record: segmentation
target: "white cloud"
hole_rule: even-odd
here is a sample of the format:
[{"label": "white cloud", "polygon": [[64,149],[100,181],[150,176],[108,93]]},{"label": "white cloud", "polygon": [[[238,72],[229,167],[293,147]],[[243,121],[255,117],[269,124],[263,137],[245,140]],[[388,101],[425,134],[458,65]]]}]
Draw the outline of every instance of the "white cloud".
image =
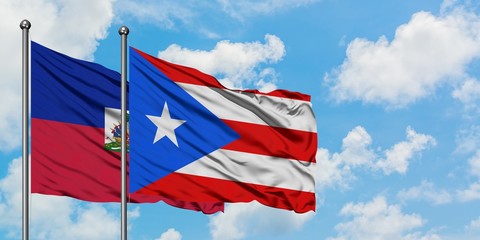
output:
[{"label": "white cloud", "polygon": [[346,137],[342,141],[342,152],[338,153],[334,153],[330,156],[329,150],[323,149],[318,149],[316,158],[317,162],[316,181],[316,185],[318,189],[324,189],[324,188],[337,185],[342,188],[348,188],[349,183],[356,179],[352,171],[354,168],[361,167],[367,167],[372,165],[376,155],[369,147],[370,147],[372,141],[371,137],[363,127],[357,126],[348,133]]},{"label": "white cloud", "polygon": [[475,79],[470,78],[463,82],[463,83],[460,88],[456,89],[452,92],[452,96],[460,101],[464,104],[465,108],[467,111],[472,110],[474,110],[473,111],[477,109],[478,103],[480,100],[480,83],[479,81]]},{"label": "white cloud", "polygon": [[475,176],[479,177],[480,179],[480,150],[477,150],[476,154],[473,156],[468,160],[470,168],[469,168],[471,173]]},{"label": "white cloud", "polygon": [[450,10],[455,8],[456,5],[457,7],[458,0],[443,0],[443,1],[440,7],[440,11],[443,13],[444,13]]},{"label": "white cloud", "polygon": [[465,202],[477,200],[480,200],[480,182],[476,182],[471,184],[468,189],[462,190],[458,190],[457,193],[457,197],[461,202]]},{"label": "white cloud", "polygon": [[265,87],[266,89],[259,90],[271,90],[275,88],[276,76],[274,69],[270,68],[262,68],[261,65],[275,63],[281,60],[285,53],[285,47],[281,39],[274,35],[266,35],[264,44],[259,42],[233,43],[227,40],[218,42],[214,48],[210,51],[187,49],[175,44],[170,45],[167,49],[159,52],[158,57],[176,63],[196,68],[206,73],[217,76],[222,83],[228,87],[242,88],[246,85],[255,84],[260,88]]},{"label": "white cloud", "polygon": [[346,58],[341,66],[325,76],[325,80],[332,84],[331,91],[332,96],[336,101],[360,100],[366,103],[380,104],[392,108],[405,106],[434,93],[439,86],[449,81],[453,82],[465,79],[466,74],[466,68],[473,59],[480,57],[480,17],[473,13],[468,12],[459,8],[444,13],[440,16],[435,16],[427,12],[419,12],[414,14],[409,22],[398,27],[393,40],[388,41],[386,36],[382,36],[375,42],[360,38],[356,38],[348,45]]},{"label": "white cloud", "polygon": [[42,44],[48,46],[77,58],[92,59],[99,40],[106,37],[108,28],[113,18],[112,5],[113,0],[90,0],[84,1],[68,0],[64,1],[48,0],[31,1],[25,0],[1,0],[0,5],[0,29],[2,29],[2,43],[0,47],[0,56],[9,56],[1,58],[0,67],[0,103],[0,120],[0,133],[0,150],[6,151],[14,149],[20,145],[21,103],[21,31],[19,27],[20,20],[29,19],[33,25],[30,31],[32,40],[37,41]]},{"label": "white cloud", "polygon": [[389,175],[393,172],[397,172],[404,175],[407,172],[410,161],[416,156],[429,147],[435,145],[435,140],[431,135],[420,134],[416,133],[411,127],[407,127],[406,132],[407,140],[399,142],[383,152],[384,157],[381,157],[382,153],[374,150],[371,145],[373,139],[363,127],[357,126],[348,133],[346,137],[342,140],[342,152],[330,154],[328,150],[322,148],[317,151],[317,156],[316,184],[318,189],[323,189],[329,187],[338,186],[342,188],[348,188],[349,183],[355,180],[354,169],[363,168],[375,171],[382,170],[385,175]]},{"label": "white cloud", "polygon": [[139,206],[135,206],[133,209],[127,210],[127,231],[129,231],[133,228],[134,224],[134,220],[139,218],[141,214],[140,212],[140,208]]},{"label": "white cloud", "polygon": [[457,196],[458,200],[462,202],[466,202],[480,200],[480,150],[477,150],[475,154],[468,160],[468,170],[473,176],[477,177],[477,181],[470,184],[470,186],[466,189],[461,190],[457,190]]},{"label": "white cloud", "polygon": [[471,221],[471,222],[466,226],[465,227],[466,232],[473,233],[475,232],[480,234],[480,217],[476,219]]},{"label": "white cloud", "polygon": [[458,131],[456,137],[455,141],[457,146],[456,147],[455,152],[457,153],[461,153],[466,154],[474,152],[478,149],[480,148],[480,126],[476,125],[473,125],[468,128],[462,129]]},{"label": "white cloud", "polygon": [[403,141],[394,145],[393,147],[387,150],[385,154],[387,158],[382,159],[377,162],[375,167],[381,169],[388,175],[395,171],[402,174],[405,174],[408,168],[409,162],[414,156],[418,154],[422,151],[431,146],[436,145],[436,141],[432,136],[421,134],[416,133],[411,127],[407,127],[406,133],[407,137],[407,141]]},{"label": "white cloud", "polygon": [[365,165],[369,165],[373,162],[375,158],[375,154],[372,149],[367,148],[371,145],[372,141],[371,137],[363,127],[357,126],[348,133],[346,137],[342,141],[342,151],[339,155],[343,162],[353,167]]},{"label": "white cloud", "polygon": [[274,234],[282,234],[296,230],[302,227],[304,223],[313,218],[315,214],[314,212],[299,214],[289,211],[267,207],[255,202],[249,203],[239,203],[226,205],[224,213],[220,213],[210,217],[210,223],[209,223],[211,235],[213,240],[233,240],[244,239],[249,235],[253,235],[265,233]]},{"label": "white cloud", "polygon": [[182,238],[182,237],[181,233],[177,231],[173,228],[171,228],[166,231],[167,232],[162,233],[160,237],[154,240],[181,240]]},{"label": "white cloud", "polygon": [[[74,200],[63,197],[45,196],[38,195],[32,198],[32,214],[37,215],[32,223],[32,236],[38,236],[43,239],[96,239],[118,239],[120,231],[119,223],[119,219],[105,208],[96,204],[89,204],[86,206],[81,206],[76,203],[72,203]],[[51,208],[46,211],[39,213],[34,208],[40,204],[45,205],[51,205]],[[65,204],[63,211],[60,211],[54,208],[59,205]],[[65,221],[58,221],[62,219]]]},{"label": "white cloud", "polygon": [[317,165],[316,163],[315,183],[317,189],[322,190],[329,187],[338,186],[341,188],[348,188],[350,182],[352,182],[355,178],[348,165],[345,165],[339,157],[331,157],[327,149],[317,149],[316,159]]},{"label": "white cloud", "polygon": [[7,0],[1,2],[0,15],[2,29],[7,29],[9,34],[5,35],[9,42],[19,47],[13,49],[9,45],[7,50],[19,56],[20,51],[20,39],[21,33],[18,25],[22,19],[29,19],[32,24],[32,28],[30,29],[32,40],[37,41],[44,45],[48,46],[76,58],[87,59],[91,60],[98,44],[98,40],[104,39],[107,35],[107,31],[113,19],[112,0],[88,0],[79,2],[75,0],[56,1],[54,0],[42,0],[33,2],[26,0]]},{"label": "white cloud", "polygon": [[422,200],[426,201],[431,202],[435,205],[438,205],[450,203],[452,199],[451,195],[445,190],[436,190],[434,184],[428,181],[424,181],[418,186],[412,187],[408,189],[403,189],[397,193],[397,198],[402,201],[417,200]]},{"label": "white cloud", "polygon": [[141,214],[140,213],[140,208],[139,206],[135,206],[132,210],[127,211],[127,217],[130,219],[135,219],[139,218]]},{"label": "white cloud", "polygon": [[12,161],[9,166],[7,176],[0,180],[0,216],[5,216],[0,219],[0,226],[4,228],[5,227],[20,227],[21,225],[22,194],[21,189],[22,189],[21,180],[22,173],[21,170],[21,158],[17,158]]},{"label": "white cloud", "polygon": [[329,239],[367,239],[371,240],[382,239],[428,239],[438,239],[436,235],[429,234],[422,237],[422,234],[412,231],[425,225],[425,220],[417,214],[403,214],[400,205],[389,205],[383,196],[377,196],[372,201],[365,203],[348,203],[340,210],[340,215],[347,217],[351,217],[351,220],[337,224],[334,229],[338,232],[337,237]]},{"label": "white cloud", "polygon": [[232,17],[241,21],[245,21],[245,18],[257,15],[266,15],[273,14],[277,12],[299,7],[307,5],[318,1],[320,0],[255,0],[237,1],[233,0],[217,0],[222,6],[223,10],[227,13]]},{"label": "white cloud", "polygon": [[[33,194],[31,200],[31,237],[37,239],[87,239],[91,240],[96,239],[118,239],[120,230],[119,220],[116,215],[111,213],[105,208],[103,204],[91,204],[81,205],[79,202],[67,197],[49,196]],[[21,158],[13,160],[9,167],[7,176],[0,180],[0,217],[0,228],[6,230],[9,237],[16,238],[20,235],[22,210],[21,203],[22,196],[21,189]]]}]

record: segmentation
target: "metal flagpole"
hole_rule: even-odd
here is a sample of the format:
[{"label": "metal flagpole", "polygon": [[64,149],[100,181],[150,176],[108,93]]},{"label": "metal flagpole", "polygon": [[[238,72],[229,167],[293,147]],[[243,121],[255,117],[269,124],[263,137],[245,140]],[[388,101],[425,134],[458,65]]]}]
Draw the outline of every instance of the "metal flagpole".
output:
[{"label": "metal flagpole", "polygon": [[122,125],[121,132],[121,194],[121,240],[127,240],[127,178],[127,165],[126,161],[127,147],[127,137],[126,139],[127,123],[126,95],[127,73],[127,35],[129,34],[129,30],[126,26],[122,26],[119,30],[119,33],[121,37],[121,121]]},{"label": "metal flagpole", "polygon": [[22,97],[23,95],[22,104],[22,240],[29,240],[29,217],[30,213],[29,208],[30,198],[30,180],[29,176],[30,172],[29,157],[28,153],[29,147],[29,123],[28,119],[29,113],[29,63],[30,65],[29,56],[30,56],[29,49],[29,30],[32,24],[27,20],[21,20],[20,27],[22,30]]}]

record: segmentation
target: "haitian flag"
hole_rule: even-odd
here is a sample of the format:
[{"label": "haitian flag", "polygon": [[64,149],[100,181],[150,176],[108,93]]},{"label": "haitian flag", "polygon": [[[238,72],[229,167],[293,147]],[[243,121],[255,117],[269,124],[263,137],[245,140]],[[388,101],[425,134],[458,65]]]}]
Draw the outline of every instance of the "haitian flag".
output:
[{"label": "haitian flag", "polygon": [[291,210],[300,213],[315,210],[314,171],[317,143],[316,124],[310,101],[310,96],[301,93],[278,90],[266,94],[255,90],[231,90],[224,87],[213,77],[194,69],[167,62],[144,53],[134,48],[130,48],[130,138],[131,142],[130,163],[130,192],[157,195],[189,201],[249,202],[255,200],[267,206]]},{"label": "haitian flag", "polygon": [[[77,199],[94,202],[120,202],[121,171],[120,140],[120,132],[122,125],[120,121],[120,74],[95,63],[78,60],[49,49],[35,42],[31,42],[31,66],[32,70],[31,89],[31,183],[32,193],[38,193],[50,195],[69,196]],[[216,202],[202,203],[176,200],[160,196],[137,194],[130,194],[128,201],[138,203],[164,201],[173,206],[211,213],[223,210],[223,203]]]}]

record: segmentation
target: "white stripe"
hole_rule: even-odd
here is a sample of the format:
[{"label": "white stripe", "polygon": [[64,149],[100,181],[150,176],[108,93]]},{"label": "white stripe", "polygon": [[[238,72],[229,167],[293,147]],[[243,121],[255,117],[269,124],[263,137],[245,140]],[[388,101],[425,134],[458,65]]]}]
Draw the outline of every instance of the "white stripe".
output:
[{"label": "white stripe", "polygon": [[243,92],[229,90],[183,83],[176,83],[214,114],[221,119],[252,123],[305,131],[312,132],[316,132],[316,124],[312,108],[311,107],[311,102],[286,98]]},{"label": "white stripe", "polygon": [[212,178],[270,186],[307,192],[314,192],[314,179],[313,175],[315,166],[315,163],[291,160],[281,158],[220,149],[222,150],[217,150],[206,156],[205,156],[178,170],[176,172],[181,173]]}]

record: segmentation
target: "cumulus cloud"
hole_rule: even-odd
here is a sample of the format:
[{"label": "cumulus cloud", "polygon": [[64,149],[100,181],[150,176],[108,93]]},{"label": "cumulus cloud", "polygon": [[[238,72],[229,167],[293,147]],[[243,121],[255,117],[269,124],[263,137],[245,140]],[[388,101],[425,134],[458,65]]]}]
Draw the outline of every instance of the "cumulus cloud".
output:
[{"label": "cumulus cloud", "polygon": [[408,189],[404,189],[400,190],[397,194],[397,198],[404,202],[412,200],[421,200],[433,203],[434,205],[438,205],[450,203],[452,200],[452,196],[445,190],[436,190],[434,184],[428,181],[422,181],[420,185],[412,187]]},{"label": "cumulus cloud", "polygon": [[[332,85],[330,89],[333,98],[338,101],[360,100],[366,103],[385,105],[389,108],[403,107],[427,96],[432,95],[439,86],[445,83],[453,83],[465,80],[467,66],[475,59],[480,56],[480,17],[459,7],[436,16],[428,12],[419,12],[414,14],[408,23],[402,25],[397,28],[393,40],[389,41],[386,36],[381,36],[376,42],[361,38],[356,38],[348,45],[347,56],[342,65],[325,76],[325,81]],[[469,99],[471,92],[459,90],[456,95],[462,99]],[[466,84],[474,84],[473,81]]]},{"label": "cumulus cloud", "polygon": [[460,101],[464,104],[465,110],[470,111],[474,111],[478,109],[478,104],[480,101],[480,81],[477,80],[472,78],[470,78],[463,82],[462,85],[457,89],[456,89],[452,92],[452,96],[456,99]]},{"label": "cumulus cloud", "polygon": [[177,231],[173,228],[171,228],[166,231],[167,232],[162,233],[160,237],[154,240],[180,240],[182,239],[182,235]]},{"label": "cumulus cloud", "polygon": [[1,58],[0,67],[0,103],[0,117],[3,121],[0,121],[0,150],[6,151],[14,149],[20,145],[21,101],[21,31],[19,27],[20,20],[29,19],[33,25],[30,30],[32,40],[37,41],[44,45],[78,58],[93,60],[93,54],[98,44],[98,40],[105,38],[113,17],[112,4],[113,0],[92,0],[82,1],[68,0],[64,1],[46,0],[33,1],[23,0],[1,0],[0,5],[0,27],[2,31],[2,43],[0,47],[0,56],[9,56]]},{"label": "cumulus cloud", "polygon": [[337,186],[344,189],[348,188],[350,182],[356,179],[352,172],[350,167],[343,162],[341,158],[331,156],[328,150],[322,148],[317,150],[316,158],[317,166],[315,176],[315,180],[316,188],[320,190],[330,187]]},{"label": "cumulus cloud", "polygon": [[383,152],[376,150],[371,146],[372,142],[372,138],[363,127],[357,126],[349,132],[342,142],[342,152],[330,154],[328,150],[322,148],[317,151],[317,160],[316,183],[318,189],[322,189],[329,187],[338,186],[344,188],[348,188],[349,183],[355,179],[354,170],[360,168],[368,169],[372,171],[381,171],[386,175],[396,172],[402,174],[406,174],[410,162],[423,151],[430,147],[435,145],[435,140],[432,136],[423,134],[416,133],[409,125],[406,130],[406,135],[407,139],[394,145]]},{"label": "cumulus cloud", "polygon": [[[36,236],[40,239],[99,239],[115,239],[119,238],[120,226],[119,220],[115,215],[111,213],[104,207],[94,204],[90,204],[86,206],[80,206],[71,199],[60,197],[36,195],[32,199],[32,236]],[[35,207],[40,206],[50,205],[49,209],[41,209],[44,211],[36,211]],[[59,206],[63,206],[61,210],[55,208]]]},{"label": "cumulus cloud", "polygon": [[426,221],[419,214],[404,214],[399,205],[389,205],[384,196],[377,196],[372,201],[365,203],[347,203],[341,210],[339,215],[352,218],[351,220],[339,223],[335,226],[335,230],[339,233],[336,237],[328,239],[417,239],[439,239],[438,236],[432,234],[424,235],[414,230],[424,225]]},{"label": "cumulus cloud", "polygon": [[372,141],[371,137],[363,127],[357,126],[348,133],[346,137],[342,141],[342,152],[330,154],[327,149],[318,149],[316,157],[317,162],[316,181],[316,185],[318,189],[322,189],[337,185],[342,188],[348,188],[349,183],[356,179],[352,171],[355,168],[372,166],[377,154],[370,148]]},{"label": "cumulus cloud", "polygon": [[170,45],[166,50],[158,52],[158,57],[176,63],[193,67],[198,69],[204,72],[216,76],[226,87],[243,88],[253,84],[261,90],[268,91],[272,90],[276,88],[275,83],[277,80],[276,74],[274,69],[270,67],[263,67],[264,64],[271,64],[280,61],[285,54],[285,47],[281,39],[274,35],[265,35],[265,43],[255,42],[237,43],[233,43],[227,40],[218,42],[211,51],[186,49],[176,44]]},{"label": "cumulus cloud", "polygon": [[469,188],[462,190],[457,190],[457,196],[459,200],[459,201],[464,202],[472,201],[476,200],[480,200],[480,182],[475,182],[470,185]]},{"label": "cumulus cloud", "polygon": [[[118,239],[120,230],[120,225],[117,216],[109,212],[107,208],[102,204],[93,204],[81,205],[79,202],[67,197],[49,196],[33,194],[31,199],[32,203],[31,210],[31,236],[36,239]],[[0,217],[0,228],[6,230],[9,238],[16,238],[20,235],[21,223],[22,204],[21,181],[21,158],[13,160],[9,167],[7,176],[0,180]]]},{"label": "cumulus cloud", "polygon": [[384,173],[388,175],[395,171],[402,174],[405,174],[408,168],[409,162],[413,157],[414,155],[418,154],[425,149],[436,145],[436,140],[431,136],[423,134],[419,134],[414,131],[411,127],[407,127],[406,133],[407,137],[407,140],[396,144],[390,149],[385,152],[386,158],[382,159],[377,162],[375,167],[382,169]]},{"label": "cumulus cloud", "polygon": [[220,213],[211,217],[209,225],[212,239],[217,240],[235,240],[244,239],[250,235],[255,235],[264,233],[273,234],[282,234],[296,230],[302,227],[304,223],[313,218],[315,214],[314,212],[310,212],[302,214],[297,214],[291,211],[286,211],[281,209],[277,209],[264,206],[256,202],[252,202],[250,203],[239,203],[226,205],[224,213]]},{"label": "cumulus cloud", "polygon": [[346,137],[342,141],[342,152],[338,155],[346,164],[353,167],[372,164],[375,158],[375,153],[369,147],[372,142],[372,138],[364,128],[360,126],[357,126],[348,133]]}]

